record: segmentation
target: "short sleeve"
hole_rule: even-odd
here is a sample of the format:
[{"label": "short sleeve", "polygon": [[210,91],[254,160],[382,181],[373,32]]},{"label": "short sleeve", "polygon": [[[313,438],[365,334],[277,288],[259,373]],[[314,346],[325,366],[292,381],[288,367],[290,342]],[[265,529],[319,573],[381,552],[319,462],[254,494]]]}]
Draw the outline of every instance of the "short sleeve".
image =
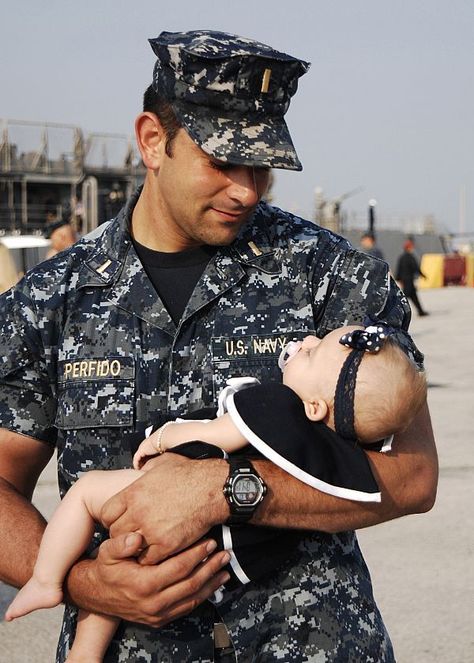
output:
[{"label": "short sleeve", "polygon": [[23,281],[18,286],[0,296],[0,342],[2,350],[0,360],[0,426],[15,432],[51,443],[55,442],[56,432],[53,426],[55,411],[55,401],[46,369],[45,353],[39,332],[39,326],[34,307],[24,288]]}]

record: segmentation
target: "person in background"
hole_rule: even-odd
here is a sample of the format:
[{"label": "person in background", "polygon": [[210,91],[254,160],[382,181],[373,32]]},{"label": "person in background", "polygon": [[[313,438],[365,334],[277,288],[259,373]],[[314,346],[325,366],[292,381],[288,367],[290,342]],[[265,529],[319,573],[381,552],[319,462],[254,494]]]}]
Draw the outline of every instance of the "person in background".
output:
[{"label": "person in background", "polygon": [[367,232],[362,235],[360,241],[360,245],[362,251],[379,259],[385,260],[384,254],[377,246],[374,234]]},{"label": "person in background", "polygon": [[414,305],[417,311],[419,316],[425,316],[430,315],[423,308],[419,300],[415,283],[415,279],[419,277],[425,278],[420,268],[419,262],[414,252],[414,243],[412,239],[407,239],[404,243],[403,248],[403,252],[398,258],[395,278],[405,294]]},{"label": "person in background", "polygon": [[47,233],[50,239],[51,245],[46,255],[46,259],[50,258],[73,245],[78,239],[76,232],[69,220],[63,217],[50,223],[47,229]]}]

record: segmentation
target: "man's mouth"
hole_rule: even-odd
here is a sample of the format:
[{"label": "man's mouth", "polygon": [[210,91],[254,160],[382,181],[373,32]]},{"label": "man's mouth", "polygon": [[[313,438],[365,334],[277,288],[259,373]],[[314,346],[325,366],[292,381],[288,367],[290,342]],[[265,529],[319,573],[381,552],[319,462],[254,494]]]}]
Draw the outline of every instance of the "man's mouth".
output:
[{"label": "man's mouth", "polygon": [[229,211],[216,208],[212,208],[214,212],[215,212],[220,216],[222,220],[232,222],[236,222],[242,220],[246,210],[244,210],[237,212],[233,211]]}]

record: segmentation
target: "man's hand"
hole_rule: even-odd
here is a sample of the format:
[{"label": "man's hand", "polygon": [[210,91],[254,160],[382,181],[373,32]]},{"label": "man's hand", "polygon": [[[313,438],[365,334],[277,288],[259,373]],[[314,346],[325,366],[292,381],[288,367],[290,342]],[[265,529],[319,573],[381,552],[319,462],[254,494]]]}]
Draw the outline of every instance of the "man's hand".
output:
[{"label": "man's hand", "polygon": [[91,611],[118,616],[123,619],[156,627],[160,627],[171,621],[186,615],[211,596],[215,590],[228,580],[229,574],[221,569],[230,561],[228,552],[212,554],[216,546],[215,541],[209,540],[196,544],[187,550],[154,566],[140,565],[134,557],[143,545],[143,539],[137,532],[107,540],[100,546],[97,558],[93,560],[83,560],[74,566],[67,579],[68,598],[81,607]]},{"label": "man's hand", "polygon": [[[343,499],[323,493],[297,480],[267,460],[254,460],[255,465],[268,487],[267,496],[252,519],[252,524],[285,528],[316,530],[330,533],[367,527],[411,513],[418,513],[430,510],[435,500],[438,474],[437,455],[427,404],[420,411],[406,431],[396,435],[391,453],[367,452],[382,493],[382,503],[361,503]],[[105,524],[111,526],[112,535],[140,530],[151,549],[144,553],[144,559],[149,563],[166,557],[198,540],[212,525],[225,522],[230,511],[221,491],[228,473],[227,463],[222,460],[190,460],[171,453],[167,453],[149,462],[157,465],[126,489],[106,503],[103,513]]]},{"label": "man's hand", "polygon": [[154,466],[145,472],[143,477],[135,481],[127,488],[111,498],[104,506],[101,516],[103,524],[109,529],[111,538],[132,532],[138,532],[143,536],[145,549],[139,561],[146,564],[154,564],[186,548],[203,537],[213,525],[225,521],[228,514],[228,509],[222,490],[228,471],[227,462],[220,460],[191,460],[170,452],[148,462]]}]

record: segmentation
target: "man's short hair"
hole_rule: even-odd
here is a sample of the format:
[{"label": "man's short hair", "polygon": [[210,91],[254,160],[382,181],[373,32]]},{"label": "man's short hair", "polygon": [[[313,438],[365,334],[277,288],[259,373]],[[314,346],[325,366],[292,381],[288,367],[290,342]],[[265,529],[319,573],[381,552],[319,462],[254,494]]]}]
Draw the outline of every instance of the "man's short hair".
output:
[{"label": "man's short hair", "polygon": [[146,90],[143,97],[143,111],[155,114],[158,118],[166,136],[165,151],[170,158],[172,155],[172,143],[178,131],[182,126],[178,120],[170,102],[159,95],[154,89],[151,84]]}]

